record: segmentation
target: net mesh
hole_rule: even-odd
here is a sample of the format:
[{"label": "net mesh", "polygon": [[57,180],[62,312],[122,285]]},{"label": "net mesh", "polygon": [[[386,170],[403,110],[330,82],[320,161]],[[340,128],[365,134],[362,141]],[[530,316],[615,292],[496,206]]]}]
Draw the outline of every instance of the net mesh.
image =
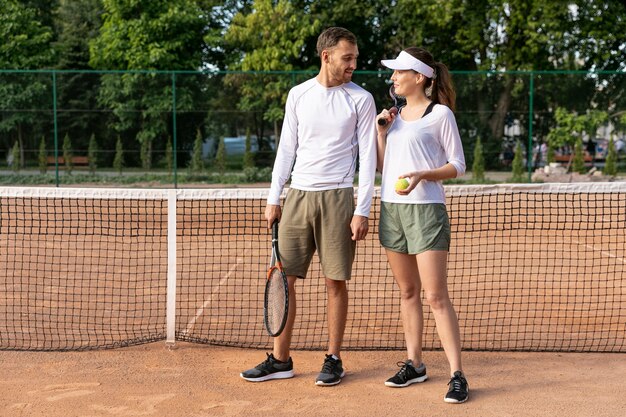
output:
[{"label": "net mesh", "polygon": [[[459,186],[446,186],[453,238],[449,259],[448,287],[460,321],[462,348],[468,350],[626,352],[626,183]],[[74,350],[117,347],[165,339],[168,261],[168,190],[47,189],[46,188],[0,188],[0,350]],[[176,190],[176,340],[265,349],[272,344],[263,327],[263,297],[272,237],[262,218],[267,190]],[[399,311],[399,293],[377,238],[379,198],[375,196],[368,238],[358,244],[352,279],[349,283],[350,307],[344,342],[345,349],[404,349],[404,340]],[[326,315],[326,293],[318,260],[315,256],[307,279],[297,283],[297,314],[292,345],[294,349],[325,349],[327,344]],[[432,314],[425,303],[424,349],[441,349]]]}]

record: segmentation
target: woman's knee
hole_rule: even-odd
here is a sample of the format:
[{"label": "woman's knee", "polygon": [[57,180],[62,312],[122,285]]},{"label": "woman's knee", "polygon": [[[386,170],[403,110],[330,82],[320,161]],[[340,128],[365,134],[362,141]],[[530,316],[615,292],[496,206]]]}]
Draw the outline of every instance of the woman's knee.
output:
[{"label": "woman's knee", "polygon": [[425,297],[426,301],[432,310],[443,310],[448,309],[451,303],[447,291],[441,292],[435,292],[425,291]]}]

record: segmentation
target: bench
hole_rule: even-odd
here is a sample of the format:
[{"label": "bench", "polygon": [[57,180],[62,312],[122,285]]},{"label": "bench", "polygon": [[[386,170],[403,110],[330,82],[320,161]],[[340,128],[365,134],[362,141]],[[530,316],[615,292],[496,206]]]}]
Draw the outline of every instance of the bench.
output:
[{"label": "bench", "polygon": [[[71,160],[73,167],[85,166],[85,167],[89,166],[89,158],[86,156],[73,156]],[[55,166],[57,160],[59,167],[65,167],[65,160],[63,156],[59,156],[56,161],[54,156],[47,156],[47,162],[48,166]]]},{"label": "bench", "polygon": [[[567,163],[569,162],[571,157],[573,160],[573,155],[554,155],[554,162]],[[588,163],[593,162],[593,159],[589,153],[585,152],[583,157],[584,161],[584,162]]]}]

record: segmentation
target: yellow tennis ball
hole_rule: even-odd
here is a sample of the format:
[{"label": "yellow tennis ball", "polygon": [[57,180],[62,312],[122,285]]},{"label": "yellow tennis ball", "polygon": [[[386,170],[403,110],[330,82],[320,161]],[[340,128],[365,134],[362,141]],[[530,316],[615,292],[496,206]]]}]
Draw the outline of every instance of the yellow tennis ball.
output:
[{"label": "yellow tennis ball", "polygon": [[398,191],[407,189],[409,186],[409,182],[406,178],[402,178],[398,180],[397,180],[395,184],[395,190]]}]

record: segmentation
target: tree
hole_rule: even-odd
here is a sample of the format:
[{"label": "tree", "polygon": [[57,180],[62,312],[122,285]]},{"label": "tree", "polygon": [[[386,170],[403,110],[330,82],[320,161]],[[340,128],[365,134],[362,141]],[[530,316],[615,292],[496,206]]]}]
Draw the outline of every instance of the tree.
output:
[{"label": "tree", "polygon": [[[93,132],[105,132],[110,121],[110,114],[92,111],[98,108],[97,101],[100,83],[100,74],[85,72],[77,72],[73,70],[91,70],[89,63],[89,42],[97,37],[101,22],[101,16],[103,12],[101,0],[59,0],[54,22],[59,37],[53,44],[56,54],[55,68],[62,70],[72,70],[72,72],[61,72],[57,74],[57,100],[59,135],[69,134],[74,140],[74,146],[78,149],[87,149],[90,136]],[[107,144],[109,149],[114,148],[114,140]],[[105,138],[110,136],[103,134],[99,138]],[[63,111],[70,108],[74,111]]]},{"label": "tree", "polygon": [[168,136],[167,142],[166,145],[165,155],[166,165],[168,174],[172,175],[173,173],[173,164],[174,160],[173,153],[173,149],[171,136]]},{"label": "tree", "polygon": [[617,172],[617,156],[614,143],[613,137],[611,137],[608,146],[608,152],[603,170],[603,174],[609,176],[616,176]]},{"label": "tree", "polygon": [[194,144],[192,156],[189,167],[191,173],[201,173],[204,169],[204,162],[202,156],[202,150],[203,140],[202,135],[200,130],[198,128],[196,138]]},{"label": "tree", "polygon": [[249,127],[246,131],[245,149],[243,161],[243,167],[244,169],[249,168],[253,168],[255,167],[254,156],[251,150],[251,137],[250,130]]},{"label": "tree", "polygon": [[88,160],[90,172],[93,176],[96,172],[98,164],[98,147],[96,139],[95,134],[92,133],[89,143],[88,150]]},{"label": "tree", "polygon": [[[235,16],[225,36],[226,43],[235,45],[243,52],[243,59],[232,65],[232,69],[240,69],[246,71],[290,71],[296,68],[294,64],[300,57],[307,40],[317,34],[321,26],[320,22],[286,0],[256,0],[252,13],[246,14],[240,13]],[[270,75],[260,75],[234,74],[226,78],[227,84],[240,90],[242,96],[238,105],[240,110],[247,111],[262,112],[264,120],[272,124],[276,140],[279,138],[278,123],[284,116],[284,109],[287,93],[292,84],[290,77]],[[264,129],[257,129],[257,140],[259,140],[259,149],[268,148],[262,140]]]},{"label": "tree", "polygon": [[227,154],[223,138],[220,138],[216,154],[214,161],[214,166],[217,171],[220,175],[224,175],[226,168],[226,158]]},{"label": "tree", "polygon": [[11,150],[10,165],[12,169],[14,172],[18,172],[21,168],[20,157],[21,152],[20,151],[20,146],[18,141],[16,141],[13,146]]},{"label": "tree", "polygon": [[[38,12],[34,9],[24,6],[22,2],[14,0],[2,0],[0,11],[0,69],[35,69],[44,68],[50,65],[54,57],[50,44],[53,34],[50,28],[42,24],[38,18]],[[48,108],[50,93],[48,87],[49,83],[38,74],[16,73],[0,74],[0,103],[7,109],[19,109]],[[38,127],[41,132],[43,122],[38,112],[22,111],[3,112],[0,118],[0,132],[6,132],[5,139],[5,145],[8,150],[17,139],[19,143],[20,154],[18,160],[20,164],[24,163],[23,149],[36,149],[38,145],[34,132]]]},{"label": "tree", "polygon": [[514,158],[512,162],[512,175],[511,182],[524,182],[524,163],[523,148],[520,142],[518,141],[515,148]]},{"label": "tree", "polygon": [[47,164],[48,166],[47,157],[46,142],[45,137],[42,136],[39,147],[38,158],[38,162],[39,170],[41,174],[45,174],[47,171]]},{"label": "tree", "polygon": [[[615,70],[626,67],[623,57],[624,39],[616,34],[626,32],[626,7],[623,2],[590,0],[586,1],[573,0],[565,2],[558,0],[397,0],[388,17],[381,20],[381,25],[391,25],[392,33],[381,56],[390,56],[409,45],[424,46],[435,54],[436,59],[447,64],[452,70],[515,71],[566,69],[571,70],[601,69]],[[517,74],[485,73],[481,74],[466,74],[454,76],[460,100],[458,108],[469,113],[456,116],[463,137],[471,137],[470,131],[482,135],[485,149],[499,149],[507,116],[519,118],[523,126],[527,125],[529,82],[529,75]],[[535,118],[539,119],[551,114],[556,107],[571,103],[569,95],[586,108],[591,103],[596,103],[597,109],[611,108],[619,98],[624,101],[623,86],[618,74],[592,79],[579,75],[568,77],[559,75],[543,77],[535,87]],[[546,121],[537,120],[535,134],[542,137],[552,125],[549,115]],[[598,88],[615,92],[602,95],[606,104],[599,101]],[[575,87],[584,80],[586,89]]]},{"label": "tree", "polygon": [[66,169],[66,174],[71,174],[73,169],[73,150],[71,140],[68,133],[64,136],[63,146],[62,144],[64,162]]},{"label": "tree", "polygon": [[[555,112],[556,127],[550,130],[547,137],[549,145],[554,148],[559,148],[564,147],[571,150],[579,140],[581,143],[581,153],[582,151],[582,138],[585,134],[591,140],[595,135],[598,129],[608,118],[607,112],[593,110],[581,115],[574,112],[568,112],[566,109],[558,107]],[[567,166],[568,170],[572,163],[573,154]]]},{"label": "tree", "polygon": [[[90,43],[90,63],[94,68],[133,70],[187,70],[200,68],[204,45],[205,21],[197,2],[193,0],[103,0],[105,12],[99,36]],[[116,118],[115,129],[119,132],[135,131],[141,152],[142,165],[146,170],[151,167],[152,144],[158,138],[166,139],[172,103],[172,75],[164,74],[135,72],[122,74],[108,74],[104,76],[99,102],[112,109]],[[177,85],[177,99],[180,105],[176,110],[193,109],[194,95],[191,89],[186,89],[181,85]]]},{"label": "tree", "polygon": [[572,161],[572,171],[577,173],[584,174],[586,171],[584,157],[582,138],[579,136],[576,140],[574,146],[574,153]]},{"label": "tree", "polygon": [[482,146],[481,140],[480,136],[477,138],[474,150],[474,155],[473,153],[474,158],[472,166],[472,174],[474,181],[482,182],[485,180],[484,171],[484,162]]},{"label": "tree", "polygon": [[122,173],[123,168],[124,164],[124,153],[122,141],[120,136],[118,135],[116,146],[115,156],[113,162],[113,166],[114,170],[118,172],[119,175],[123,174]]}]

